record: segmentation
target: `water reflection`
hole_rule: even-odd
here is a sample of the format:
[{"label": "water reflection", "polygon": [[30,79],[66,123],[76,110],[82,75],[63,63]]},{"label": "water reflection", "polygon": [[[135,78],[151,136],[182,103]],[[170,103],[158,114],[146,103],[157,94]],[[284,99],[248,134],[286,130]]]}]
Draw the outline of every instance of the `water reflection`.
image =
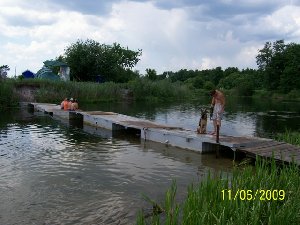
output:
[{"label": "water reflection", "polygon": [[[141,208],[150,206],[141,198],[141,193],[145,193],[152,198],[162,202],[166,189],[170,187],[173,178],[177,179],[179,199],[185,195],[187,185],[194,181],[200,181],[206,175],[208,170],[219,171],[230,171],[232,164],[231,159],[216,159],[214,155],[202,155],[189,151],[170,147],[149,141],[145,142],[133,136],[123,135],[116,135],[107,130],[56,120],[44,115],[34,116],[29,112],[23,110],[1,114],[0,122],[0,221],[4,224],[134,224],[136,213]],[[285,127],[294,130],[300,129],[299,122],[300,108],[298,103],[278,103],[269,101],[263,102],[244,98],[242,99],[228,99],[222,131],[230,135],[250,135],[267,136],[274,132],[284,131]],[[89,110],[113,111],[195,130],[199,115],[199,108],[208,103],[208,98],[195,102],[175,104],[156,104],[152,105],[143,103],[121,104],[104,104],[89,106]],[[212,128],[210,122],[208,130]]]},{"label": "water reflection", "polygon": [[[226,102],[226,110],[222,124],[222,133],[227,135],[240,136],[248,136],[271,137],[277,132],[283,132],[287,129],[294,131],[299,130],[300,124],[300,102],[290,102],[266,99],[252,99],[254,98],[228,96]],[[210,102],[209,97],[199,97],[199,100],[194,102],[168,103],[159,103],[131,102],[127,104],[123,103],[103,103],[95,105],[83,105],[83,109],[87,109],[108,111],[112,111],[141,118],[152,120],[158,122],[181,127],[192,130],[196,130],[197,125],[199,118],[199,109],[204,106],[208,106]],[[208,130],[213,130],[212,122],[208,120]]]},{"label": "water reflection", "polygon": [[[208,170],[226,170],[231,168],[231,160],[225,159],[218,160],[218,167],[213,164],[214,155],[202,155],[150,142],[143,142],[134,137],[116,137],[103,130],[84,126],[82,130],[73,124],[69,125],[54,120],[47,116],[28,117],[24,120],[21,114],[6,115],[6,123],[1,122],[0,131],[0,216],[2,224],[130,224],[134,223],[137,211],[142,207],[151,207],[141,198],[141,193],[145,193],[158,201],[162,200],[165,192],[175,177],[177,181],[179,197],[183,197],[189,182],[201,180]],[[91,130],[93,134],[86,132]]]}]

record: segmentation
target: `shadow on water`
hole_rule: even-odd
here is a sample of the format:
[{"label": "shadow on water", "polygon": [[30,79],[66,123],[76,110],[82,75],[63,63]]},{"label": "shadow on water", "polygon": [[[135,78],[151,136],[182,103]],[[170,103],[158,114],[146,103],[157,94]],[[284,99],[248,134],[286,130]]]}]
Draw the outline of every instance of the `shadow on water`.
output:
[{"label": "shadow on water", "polygon": [[35,116],[22,112],[11,115],[6,115],[6,121],[1,121],[0,151],[4,153],[0,158],[0,172],[4,175],[0,177],[0,213],[1,221],[6,224],[34,224],[43,221],[48,224],[133,224],[135,220],[137,211],[144,206],[149,207],[140,194],[145,193],[157,200],[163,199],[165,192],[170,185],[173,178],[177,180],[179,197],[184,197],[187,185],[194,181],[200,181],[206,175],[208,170],[214,170],[229,171],[231,167],[231,160],[221,159],[216,164],[215,155],[204,155],[148,141],[142,142],[139,137],[132,135],[116,134],[111,131],[61,120],[55,120],[49,115],[39,114]]},{"label": "shadow on water", "polygon": [[[141,196],[141,192],[158,201],[164,198],[165,191],[169,188],[174,177],[177,181],[179,196],[185,197],[187,185],[193,182],[201,181],[206,175],[209,170],[230,172],[232,165],[232,160],[228,158],[216,158],[215,154],[200,154],[158,143],[140,140],[138,136],[121,133],[94,127],[73,121],[58,120],[48,115],[40,114],[34,115],[28,110],[18,110],[13,112],[2,113],[0,120],[0,189],[0,220],[6,224],[38,224],[42,221],[47,224],[133,224],[135,220],[137,211],[144,206],[148,206]],[[244,134],[264,136],[268,136],[270,132],[284,131],[286,127],[292,130],[298,130],[300,126],[299,113],[299,103],[276,102],[243,98],[228,98],[222,131],[228,134]],[[140,103],[100,104],[92,106],[86,106],[88,110],[110,111],[166,123],[174,124],[193,129],[194,124],[199,118],[199,108],[208,102],[210,98],[200,98],[197,102],[170,103],[166,104],[159,103],[151,104]]]}]

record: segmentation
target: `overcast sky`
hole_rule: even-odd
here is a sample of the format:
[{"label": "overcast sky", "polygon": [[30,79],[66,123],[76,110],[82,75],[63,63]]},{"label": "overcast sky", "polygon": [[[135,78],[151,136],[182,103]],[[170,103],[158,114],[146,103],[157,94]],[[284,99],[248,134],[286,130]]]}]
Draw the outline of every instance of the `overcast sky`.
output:
[{"label": "overcast sky", "polygon": [[257,68],[255,57],[267,41],[273,41],[284,39],[286,43],[294,42],[300,44],[300,0],[156,0],[46,0],[0,0],[0,65],[8,65],[11,69],[9,75],[19,74],[28,69],[35,72],[43,66],[43,61],[55,58],[64,53],[65,48],[79,39],[83,40],[92,39],[100,43],[109,44],[116,42],[132,50],[142,49],[142,56],[135,69],[144,74],[146,68],[156,69],[159,74],[165,71],[177,71],[181,69],[208,69],[220,66],[224,69],[231,66],[241,68]]}]

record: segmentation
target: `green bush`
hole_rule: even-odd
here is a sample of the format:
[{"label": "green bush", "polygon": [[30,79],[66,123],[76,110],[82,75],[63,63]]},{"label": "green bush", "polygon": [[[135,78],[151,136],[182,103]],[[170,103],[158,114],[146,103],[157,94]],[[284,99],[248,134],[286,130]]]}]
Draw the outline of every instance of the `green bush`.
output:
[{"label": "green bush", "polygon": [[14,82],[8,79],[6,80],[1,80],[0,83],[0,110],[5,108],[15,106],[18,104],[17,97],[14,90]]},{"label": "green bush", "polygon": [[203,88],[206,90],[211,91],[209,90],[214,90],[216,88],[214,84],[210,81],[205,81]]},{"label": "green bush", "polygon": [[204,81],[202,77],[200,76],[195,76],[197,77],[190,78],[183,82],[190,87],[194,88],[199,89],[203,88],[204,84]]},{"label": "green bush", "polygon": [[38,89],[35,94],[36,101],[41,102],[57,103],[61,102],[63,98],[70,97],[76,98],[82,102],[120,101],[124,95],[124,89],[128,90],[133,98],[137,100],[147,99],[149,100],[168,101],[184,99],[192,96],[192,91],[187,86],[180,82],[173,83],[168,79],[152,81],[146,78],[138,78],[127,83],[121,83],[107,82],[103,83],[81,82],[71,82],[43,80],[27,79],[23,80],[19,80],[12,82],[16,87],[21,86],[31,86]]},{"label": "green bush", "polygon": [[258,98],[264,98],[270,95],[270,93],[266,90],[254,90],[253,97]]},{"label": "green bush", "polygon": [[296,100],[300,99],[300,90],[294,90],[296,89],[292,90],[288,93],[287,97],[292,100]]},{"label": "green bush", "polygon": [[180,82],[177,82],[173,83],[169,80],[160,80],[152,81],[146,78],[138,78],[128,83],[128,88],[132,90],[134,98],[138,100],[145,99],[151,99],[155,100],[168,101],[176,99],[183,99],[191,96],[192,94],[190,90],[185,85]]},{"label": "green bush", "polygon": [[252,96],[254,92],[254,86],[252,82],[248,82],[250,81],[247,79],[240,79],[238,86],[235,87],[235,89],[236,89],[239,96]]}]

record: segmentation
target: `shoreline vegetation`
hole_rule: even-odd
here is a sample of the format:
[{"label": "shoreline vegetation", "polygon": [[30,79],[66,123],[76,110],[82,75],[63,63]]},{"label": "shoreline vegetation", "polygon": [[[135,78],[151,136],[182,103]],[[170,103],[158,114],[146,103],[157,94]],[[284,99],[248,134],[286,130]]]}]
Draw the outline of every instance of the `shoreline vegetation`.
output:
[{"label": "shoreline vegetation", "polygon": [[[220,67],[202,70],[192,70],[182,69],[176,72],[166,71],[157,76],[156,70],[148,68],[143,76],[137,71],[132,71],[142,55],[142,50],[133,51],[123,47],[119,44],[107,45],[89,39],[85,41],[79,40],[67,47],[64,54],[57,57],[59,61],[66,63],[71,69],[70,78],[75,81],[68,82],[33,79],[23,79],[22,74],[16,79],[0,79],[0,110],[5,110],[17,106],[20,101],[31,101],[53,103],[59,104],[65,97],[72,97],[86,103],[128,101],[162,101],[166,102],[188,100],[195,100],[201,96],[208,96],[209,91],[216,88],[221,89],[227,97],[242,96],[251,97],[258,100],[273,99],[277,101],[300,101],[300,71],[299,62],[300,44],[292,43],[285,44],[283,39],[272,42],[266,42],[263,48],[259,50],[256,59],[258,70],[249,68],[240,70],[236,67],[229,67],[224,70]],[[278,165],[273,161],[268,161],[258,158],[254,166],[244,163],[235,165],[231,174],[208,175],[201,183],[192,184],[188,187],[187,196],[183,203],[176,203],[176,185],[175,181],[165,195],[165,202],[161,204],[144,195],[144,197],[153,207],[152,215],[146,218],[142,210],[137,217],[137,224],[141,225],[148,224],[185,224],[189,225],[198,224],[300,224],[300,185],[299,166],[293,165]],[[298,145],[300,141],[300,133],[287,131],[283,134],[277,134],[276,139]],[[103,79],[104,83],[92,83],[99,73]],[[6,64],[0,67],[4,71],[11,70]]]},{"label": "shoreline vegetation", "polygon": [[[211,69],[193,70],[181,69],[177,71],[165,71],[158,75],[155,69],[147,68],[144,74],[137,70],[132,71],[142,55],[142,49],[131,50],[115,42],[111,45],[103,44],[91,39],[79,40],[66,47],[65,52],[53,61],[43,65],[58,75],[59,69],[56,63],[67,65],[70,69],[70,76],[71,82],[47,81],[40,78],[26,79],[22,74],[14,79],[0,79],[0,106],[8,107],[14,104],[18,96],[18,90],[20,86],[31,85],[34,89],[34,101],[54,103],[68,96],[73,96],[83,102],[122,101],[125,97],[133,100],[162,101],[177,101],[185,99],[195,99],[200,96],[207,95],[208,91],[216,88],[224,91],[226,96],[247,96],[260,99],[269,98],[286,101],[300,101],[300,71],[299,60],[300,44],[294,43],[285,43],[283,39],[272,42],[266,42],[263,48],[258,50],[256,58],[257,69],[246,68],[241,70],[236,67],[223,68],[219,66]],[[0,68],[3,73],[10,70],[9,65],[2,65]],[[105,82],[100,84],[94,81]]]},{"label": "shoreline vegetation", "polygon": [[8,79],[0,82],[0,105],[2,108],[9,107],[13,107],[17,105],[18,101],[24,101],[24,96],[22,96],[22,89],[27,89],[26,92],[30,91],[34,100],[32,101],[40,102],[57,103],[62,101],[67,96],[71,96],[80,100],[80,102],[88,103],[105,102],[112,102],[128,100],[138,101],[142,100],[153,101],[178,101],[192,97],[194,93],[186,86],[179,83],[170,83],[172,82],[167,80],[157,81],[153,81],[141,78],[125,83],[121,83],[107,82],[99,84],[100,83],[84,82],[72,82],[41,80],[34,79],[20,80]]},{"label": "shoreline vegetation", "polygon": [[[145,195],[144,198],[152,205],[153,211],[147,218],[142,209],[137,216],[137,224],[186,224],[190,225],[197,224],[300,224],[300,177],[299,167],[295,165],[278,165],[273,161],[268,161],[257,158],[254,166],[246,163],[235,165],[231,174],[208,174],[201,183],[192,184],[188,187],[186,199],[181,203],[176,202],[176,182],[171,187],[166,193],[164,203],[158,203]],[[68,95],[77,98],[82,102],[113,102],[130,100],[135,101],[145,100],[150,101],[178,101],[196,99],[200,96],[206,96],[210,88],[197,89],[181,82],[172,82],[168,80],[157,80],[153,81],[146,78],[138,78],[127,83],[106,82],[101,84],[89,82],[70,82],[28,79],[24,80],[7,79],[0,82],[0,105],[2,110],[17,106],[22,99],[22,92],[29,91],[33,95],[34,101],[41,102],[58,103]],[[258,99],[262,98],[273,99],[280,101],[300,101],[299,91],[292,91],[286,94],[272,91],[255,90],[252,97]],[[275,135],[275,139],[296,145],[300,145],[300,132],[287,132]],[[236,96],[239,91],[235,89],[223,90],[227,96]]]},{"label": "shoreline vegetation", "polygon": [[[171,225],[184,224],[188,225],[209,224],[217,224],[240,225],[249,224],[254,225],[267,224],[271,225],[300,224],[300,170],[298,165],[294,164],[285,164],[279,165],[273,160],[265,160],[261,158],[257,158],[254,166],[246,162],[235,165],[231,174],[224,174],[220,173],[216,175],[208,174],[200,183],[190,184],[187,190],[187,196],[182,203],[176,202],[176,185],[175,180],[166,192],[164,202],[159,203],[144,194],[144,199],[152,205],[152,213],[145,214],[141,209],[137,215],[136,224],[141,225],[151,224],[155,225],[164,224]],[[276,140],[285,141],[296,145],[300,145],[300,133],[286,131],[285,133],[277,135]]]},{"label": "shoreline vegetation", "polygon": [[[166,79],[153,81],[146,78],[138,78],[127,83],[121,83],[107,82],[99,84],[100,83],[84,82],[72,82],[56,81],[32,79],[17,80],[13,79],[8,79],[0,81],[0,105],[2,109],[10,107],[15,107],[19,101],[26,101],[22,95],[22,88],[30,89],[32,100],[38,102],[58,103],[67,96],[71,96],[76,98],[85,103],[108,102],[112,102],[128,100],[138,101],[142,100],[153,101],[164,101],[166,102],[188,100],[194,100],[201,96],[208,96],[208,93],[213,87],[194,88],[182,82],[171,82],[171,80]],[[281,101],[300,101],[300,92],[293,90],[286,94],[272,91],[260,90],[255,90],[252,97],[257,99],[262,98],[266,98],[275,99]],[[231,89],[229,90],[223,90],[227,96],[240,96],[237,89]]]}]

